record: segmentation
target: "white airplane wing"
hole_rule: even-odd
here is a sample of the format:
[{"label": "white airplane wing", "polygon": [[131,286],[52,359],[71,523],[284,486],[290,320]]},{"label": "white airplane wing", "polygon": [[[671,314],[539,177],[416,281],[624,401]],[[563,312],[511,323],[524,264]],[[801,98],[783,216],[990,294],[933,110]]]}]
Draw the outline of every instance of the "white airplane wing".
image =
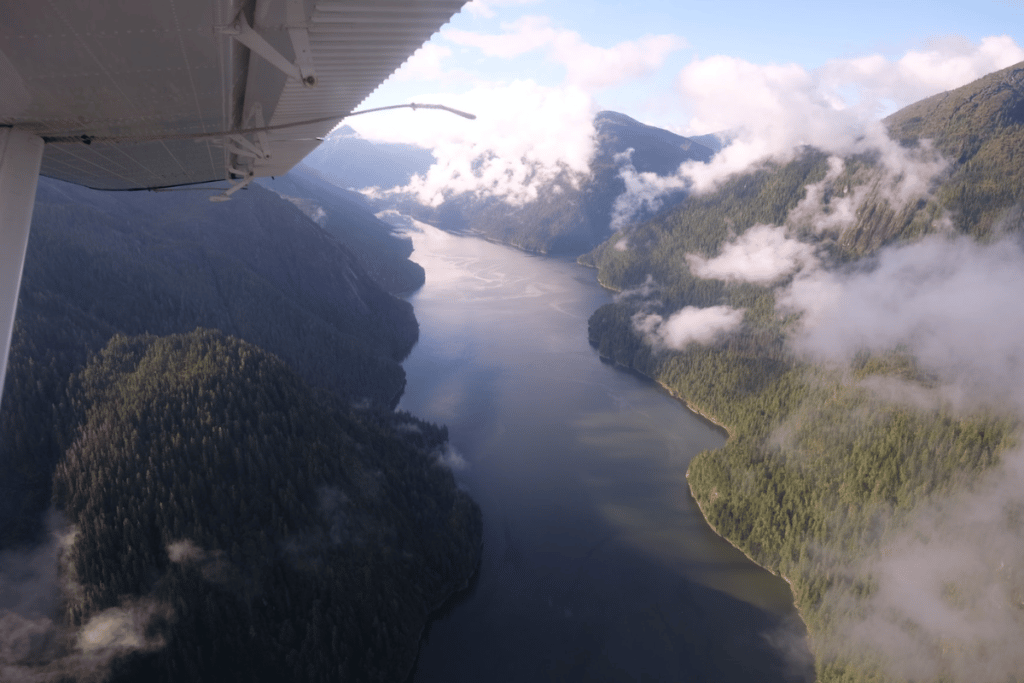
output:
[{"label": "white airplane wing", "polygon": [[98,189],[127,190],[226,180],[232,192],[257,177],[284,174],[461,8],[467,0],[30,0],[6,3],[0,14],[0,359],[0,385],[2,389],[37,175],[43,175]]}]

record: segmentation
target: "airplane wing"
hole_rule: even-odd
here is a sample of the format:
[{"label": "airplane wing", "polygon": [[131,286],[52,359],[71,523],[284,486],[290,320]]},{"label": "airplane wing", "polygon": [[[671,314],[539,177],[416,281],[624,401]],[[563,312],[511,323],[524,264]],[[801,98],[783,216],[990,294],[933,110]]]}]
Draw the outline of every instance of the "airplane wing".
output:
[{"label": "airplane wing", "polygon": [[284,174],[459,10],[467,0],[36,0],[6,4],[0,15],[0,377],[2,386],[38,173],[96,189],[131,190],[222,180],[231,185],[224,198],[256,177]]}]

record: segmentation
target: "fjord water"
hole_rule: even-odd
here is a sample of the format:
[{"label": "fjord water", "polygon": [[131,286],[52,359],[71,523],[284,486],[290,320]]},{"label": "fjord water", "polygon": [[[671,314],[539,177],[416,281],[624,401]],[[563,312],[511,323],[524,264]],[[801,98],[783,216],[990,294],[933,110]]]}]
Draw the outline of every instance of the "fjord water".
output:
[{"label": "fjord water", "polygon": [[587,317],[612,296],[597,285],[594,272],[568,261],[534,256],[472,237],[454,236],[423,225],[413,231],[414,259],[426,269],[427,284],[410,298],[420,325],[420,340],[405,363],[407,386],[400,408],[449,427],[453,451],[445,456],[459,480],[482,507],[485,523],[483,556],[478,576],[429,627],[412,680],[416,683],[530,681],[796,681],[814,678],[803,633],[787,584],[754,564],[710,530],[688,492],[684,474],[692,456],[724,444],[724,432],[687,410],[650,381],[603,363],[587,342]]}]

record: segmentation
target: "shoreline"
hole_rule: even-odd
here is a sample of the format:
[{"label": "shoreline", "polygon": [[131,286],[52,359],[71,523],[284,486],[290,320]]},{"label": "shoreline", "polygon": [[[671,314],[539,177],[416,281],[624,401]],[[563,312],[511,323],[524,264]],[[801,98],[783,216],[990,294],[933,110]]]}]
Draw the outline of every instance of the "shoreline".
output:
[{"label": "shoreline", "polygon": [[[810,641],[810,635],[804,614],[796,600],[792,580],[781,572],[775,571],[764,565],[727,537],[718,531],[717,527],[711,523],[705,510],[695,495],[689,481],[690,471],[690,465],[688,464],[686,474],[688,493],[700,512],[705,523],[716,535],[742,554],[751,562],[765,571],[783,580],[789,587],[790,592],[793,597],[793,607],[801,622]],[[721,430],[727,439],[732,437],[726,426],[699,408],[688,402],[685,398],[662,382],[645,374],[634,368],[620,364],[609,358],[601,357],[603,361],[611,364],[617,368],[623,369],[636,374],[656,384],[688,411]]]}]

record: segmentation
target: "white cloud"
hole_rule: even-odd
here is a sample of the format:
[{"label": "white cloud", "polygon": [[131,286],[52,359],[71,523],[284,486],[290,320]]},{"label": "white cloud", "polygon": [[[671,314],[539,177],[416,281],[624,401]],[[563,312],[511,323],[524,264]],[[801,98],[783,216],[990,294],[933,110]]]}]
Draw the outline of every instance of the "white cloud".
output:
[{"label": "white cloud", "polygon": [[563,32],[553,46],[553,57],[567,69],[567,82],[588,89],[597,89],[615,85],[647,75],[659,69],[669,55],[687,46],[687,42],[683,38],[673,35],[646,35],[634,41],[624,41],[606,49],[586,44],[579,35],[573,32]]},{"label": "white cloud", "polygon": [[496,14],[495,8],[499,7],[537,4],[542,0],[472,0],[464,6],[463,10],[470,12],[472,14],[486,18],[493,18]]},{"label": "white cloud", "polygon": [[[1018,450],[1003,454],[1003,462],[970,489],[916,509],[904,530],[887,540],[877,552],[853,558],[844,566],[871,577],[876,588],[851,610],[839,610],[837,640],[856,658],[868,653],[889,675],[899,679],[944,680],[975,683],[996,683],[1013,679],[1024,667],[1024,653],[1019,646],[1024,638],[1024,613],[1021,608],[1024,591],[1020,570],[1024,563],[1024,547],[1020,542],[1020,491],[1024,483],[1024,453]],[[843,605],[848,598],[836,597]]]},{"label": "white cloud", "polygon": [[545,49],[548,57],[566,69],[566,84],[590,91],[622,83],[650,73],[661,67],[667,56],[687,46],[685,39],[674,35],[647,35],[635,40],[621,42],[607,48],[590,45],[575,31],[554,27],[546,16],[526,16],[501,25],[502,32],[489,34],[457,29],[447,29],[442,32],[443,37],[454,44],[476,48],[488,56],[509,59],[537,50]]},{"label": "white cloud", "polygon": [[392,78],[397,81],[424,81],[437,80],[450,76],[443,67],[442,62],[452,54],[451,48],[433,43],[426,43],[421,47],[395,72]]},{"label": "white cloud", "polygon": [[693,116],[686,128],[692,132],[737,130],[736,138],[708,164],[689,162],[680,169],[680,175],[690,180],[695,191],[711,190],[724,178],[772,158],[787,161],[802,144],[843,156],[866,151],[880,151],[894,178],[909,169],[908,181],[898,191],[903,198],[920,190],[919,182],[942,165],[926,150],[906,150],[891,142],[877,117],[885,110],[905,105],[923,97],[966,84],[990,72],[1024,59],[1024,51],[1007,36],[985,38],[977,45],[964,41],[941,41],[927,51],[910,51],[894,62],[879,55],[832,61],[812,72],[796,64],[754,64],[734,57],[715,56],[689,63],[677,77],[678,94],[692,107]]},{"label": "white cloud", "polygon": [[620,165],[619,174],[625,185],[625,191],[618,196],[613,204],[610,224],[611,230],[620,231],[639,215],[646,211],[655,212],[661,208],[663,197],[671,192],[685,189],[688,184],[685,178],[671,175],[663,176],[650,172],[638,172],[631,160],[634,149],[630,148],[624,152],[616,155],[613,160]]},{"label": "white cloud", "polygon": [[586,173],[594,147],[593,118],[596,106],[588,94],[577,88],[547,88],[530,81],[516,81],[507,85],[480,86],[462,95],[431,98],[478,115],[474,121],[432,112],[395,112],[394,116],[381,116],[371,121],[353,123],[366,138],[427,145],[432,148],[437,161],[425,175],[415,177],[403,191],[413,193],[422,203],[437,206],[447,197],[464,193],[500,197],[517,206],[536,198],[538,186],[565,172],[570,175]]},{"label": "white cloud", "polygon": [[967,237],[952,239],[934,236],[909,245],[885,249],[875,259],[844,273],[819,271],[796,278],[778,302],[783,309],[803,311],[802,330],[795,340],[796,348],[820,358],[847,361],[861,348],[882,353],[902,345],[913,352],[923,368],[974,399],[997,404],[1008,401],[1024,410],[1024,308],[1020,304],[1020,293],[1024,284],[1024,253],[1018,240],[1010,238],[991,244],[980,244]]},{"label": "white cloud", "polygon": [[436,452],[436,460],[437,464],[455,472],[463,471],[469,467],[469,464],[459,451],[453,447],[450,443],[446,443],[443,449]]},{"label": "white cloud", "polygon": [[489,34],[451,28],[443,29],[441,34],[444,39],[454,44],[476,48],[486,55],[506,59],[510,59],[549,45],[555,41],[561,32],[553,27],[547,17],[539,16],[525,16],[514,21],[501,24],[502,33]]},{"label": "white cloud", "polygon": [[654,347],[661,348],[682,349],[691,342],[703,344],[711,343],[720,336],[736,329],[741,325],[745,311],[727,306],[718,306],[703,308],[688,306],[672,314],[666,319],[657,314],[637,313],[633,318],[633,324],[636,330],[642,333]]},{"label": "white cloud", "polygon": [[1024,52],[1009,35],[985,37],[976,45],[962,37],[950,36],[933,41],[928,49],[910,51],[896,61],[892,62],[877,54],[864,57],[829,61],[820,71],[818,75],[823,88],[838,100],[855,98],[860,106],[879,112],[888,104],[902,107],[934,94],[959,87],[990,73],[1024,60]]},{"label": "white cloud", "polygon": [[755,225],[730,242],[724,244],[718,256],[708,259],[695,254],[687,254],[686,259],[692,273],[700,278],[747,281],[762,284],[769,284],[806,266],[814,266],[817,262],[813,246],[787,236],[785,226]]}]

